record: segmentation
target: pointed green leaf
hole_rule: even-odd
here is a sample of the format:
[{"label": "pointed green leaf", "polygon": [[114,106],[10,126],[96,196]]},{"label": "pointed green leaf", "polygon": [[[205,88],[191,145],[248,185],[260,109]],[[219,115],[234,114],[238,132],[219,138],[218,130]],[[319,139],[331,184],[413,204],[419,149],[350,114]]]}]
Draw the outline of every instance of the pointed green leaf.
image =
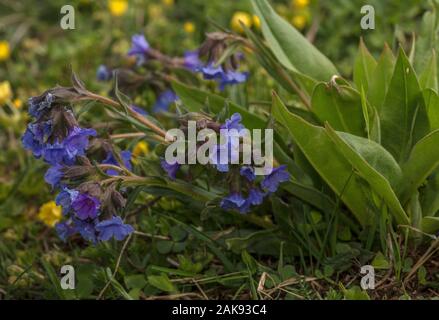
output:
[{"label": "pointed green leaf", "polygon": [[398,182],[401,174],[399,166],[388,152],[378,144],[372,141],[354,136],[344,133],[337,133],[327,125],[326,129],[330,137],[340,151],[350,163],[358,172],[361,177],[368,182],[372,189],[383,199],[394,215],[398,224],[407,224],[409,220],[391,186],[390,180],[395,184]]},{"label": "pointed green leaf", "polygon": [[364,43],[361,38],[357,55],[354,66],[353,74],[354,82],[358,90],[360,90],[362,86],[366,92],[368,91],[369,83],[371,83],[372,74],[376,67],[377,63],[374,58],[370,53]]},{"label": "pointed green leaf", "polygon": [[253,7],[257,16],[260,17],[263,34],[275,56],[287,69],[294,71],[298,71],[317,80],[323,81],[327,81],[334,75],[339,73],[330,60],[318,50],[298,31],[289,23],[279,16],[271,7],[266,0],[252,0]]},{"label": "pointed green leaf", "polygon": [[383,104],[387,91],[389,85],[391,80],[394,68],[395,62],[395,58],[390,48],[385,44],[384,48],[376,66],[372,74],[371,79],[367,93],[368,100],[372,106],[379,110],[380,110]]},{"label": "pointed green leaf", "polygon": [[418,188],[439,165],[439,130],[435,130],[422,139],[414,146],[406,163],[402,167],[403,177],[401,181],[400,194],[401,202],[404,204],[411,198]]},{"label": "pointed green leaf", "polygon": [[436,54],[434,50],[433,49],[429,60],[424,70],[420,76],[419,82],[422,89],[424,89],[429,88],[434,90],[437,92],[438,88],[437,69],[437,59]]},{"label": "pointed green leaf", "polygon": [[423,233],[424,232],[430,234],[436,234],[439,230],[439,217],[435,217],[427,216],[423,218],[421,224]]},{"label": "pointed green leaf", "polygon": [[289,112],[278,96],[274,95],[272,112],[275,119],[284,125],[288,130],[299,147],[313,167],[341,199],[352,212],[362,225],[370,224],[371,220],[369,214],[371,214],[369,206],[369,201],[362,189],[364,187],[355,177],[352,166],[335,147],[335,146],[323,128],[311,125],[299,117]]},{"label": "pointed green leaf", "polygon": [[431,89],[426,89],[424,90],[423,91],[423,95],[425,103],[429,121],[430,125],[430,130],[433,131],[437,129],[439,129],[439,96],[436,92]]},{"label": "pointed green leaf", "polygon": [[429,132],[429,126],[423,98],[421,93],[419,84],[415,73],[402,49],[400,49],[396,64],[390,85],[388,89],[384,104],[380,110],[381,130],[381,140],[382,144],[395,158],[400,163],[404,162],[407,158],[413,145]]}]

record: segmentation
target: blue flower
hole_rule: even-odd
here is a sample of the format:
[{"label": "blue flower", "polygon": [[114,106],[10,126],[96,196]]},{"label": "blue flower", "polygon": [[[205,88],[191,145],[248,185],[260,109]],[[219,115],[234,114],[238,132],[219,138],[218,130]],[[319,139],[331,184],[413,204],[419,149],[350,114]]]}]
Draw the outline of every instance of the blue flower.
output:
[{"label": "blue flower", "polygon": [[176,178],[176,174],[180,167],[180,164],[176,163],[178,162],[173,163],[169,163],[165,160],[161,160],[161,165],[162,169],[166,171],[170,179],[175,180]]},{"label": "blue flower", "polygon": [[70,221],[68,222],[62,221],[64,222],[60,222],[55,225],[55,229],[58,235],[61,239],[61,240],[65,242],[70,236],[76,233],[75,229],[71,226]]},{"label": "blue flower", "polygon": [[110,219],[99,222],[96,226],[96,229],[99,233],[98,239],[101,241],[108,241],[113,237],[120,242],[122,240],[134,231],[134,228],[130,225],[124,224],[121,218],[117,216],[114,216]]},{"label": "blue flower", "polygon": [[79,233],[84,239],[93,243],[97,243],[97,237],[96,233],[97,233],[96,227],[96,223],[97,223],[96,219],[91,221],[83,221],[76,219],[74,221],[74,230]]},{"label": "blue flower", "polygon": [[229,118],[231,119],[226,119],[225,123],[219,128],[224,129],[229,129],[227,130],[235,129],[239,131],[245,129],[244,125],[241,124],[242,117],[239,113],[235,113]]},{"label": "blue flower", "polygon": [[184,55],[184,66],[188,69],[194,72],[198,72],[202,65],[202,63],[199,58],[198,51],[186,51]]},{"label": "blue flower", "polygon": [[98,199],[85,193],[80,193],[74,200],[71,205],[77,217],[82,220],[85,220],[89,218],[93,219],[97,217],[99,208],[100,208],[100,203]]},{"label": "blue flower", "polygon": [[220,80],[220,90],[224,89],[226,85],[232,85],[241,83],[245,82],[248,78],[249,73],[247,72],[241,72],[230,70],[224,73],[223,73],[222,77]]},{"label": "blue flower", "polygon": [[58,206],[62,206],[63,210],[63,214],[65,215],[71,210],[72,201],[73,203],[79,194],[80,193],[76,190],[72,190],[68,188],[63,188],[63,189],[57,196],[55,200],[55,201]]},{"label": "blue flower", "polygon": [[171,90],[166,90],[159,95],[153,107],[153,112],[158,113],[156,112],[166,111],[168,110],[170,105],[178,99],[177,95]]},{"label": "blue flower", "polygon": [[28,125],[26,130],[22,137],[22,143],[25,149],[31,150],[33,154],[37,159],[43,154],[45,142],[52,132],[52,122],[50,120],[42,122],[32,123]]},{"label": "blue flower", "polygon": [[246,199],[242,197],[243,196],[239,193],[233,193],[221,199],[220,207],[226,210],[231,210],[235,209],[240,210],[246,206]]},{"label": "blue flower", "polygon": [[77,156],[81,156],[85,154],[85,150],[88,148],[89,138],[91,136],[96,136],[96,131],[93,129],[87,129],[78,127],[74,127],[66,138],[64,139],[63,144],[65,147],[66,152],[69,159],[73,159]]},{"label": "blue flower", "polygon": [[224,72],[222,67],[220,66],[216,66],[212,63],[209,63],[209,64],[203,67],[201,67],[201,71],[203,75],[203,78],[207,80],[211,80],[216,79],[220,80],[223,78]]},{"label": "blue flower", "polygon": [[[131,159],[131,153],[129,150],[125,150],[120,153],[120,156],[123,162],[123,164],[127,169],[131,171],[132,170],[132,166],[130,161]],[[117,166],[119,166],[119,164],[112,152],[108,152],[107,155],[106,159],[104,159],[102,163],[105,164],[109,164]],[[106,172],[108,175],[113,176],[119,175],[119,172],[113,169],[108,169]]]},{"label": "blue flower", "polygon": [[62,170],[63,166],[56,164],[48,169],[44,177],[45,181],[52,186],[52,188],[58,187],[63,176],[63,174]]},{"label": "blue flower", "polygon": [[46,109],[50,109],[51,105],[54,101],[54,96],[49,92],[48,92],[38,96],[29,98],[28,102],[29,104],[29,114],[35,118],[39,118],[43,113]]},{"label": "blue flower", "polygon": [[289,181],[290,177],[290,175],[287,171],[286,169],[286,165],[283,165],[273,169],[271,173],[265,177],[263,181],[261,183],[261,187],[265,190],[267,190],[272,193],[276,192],[280,183],[283,182]]},{"label": "blue flower", "polygon": [[262,204],[264,198],[266,194],[257,188],[253,188],[251,189],[250,189],[248,197],[246,200],[249,204],[254,205],[258,205]]},{"label": "blue flower", "polygon": [[255,180],[256,177],[254,172],[254,168],[250,166],[242,166],[240,170],[240,175],[244,177],[249,181],[251,182]]},{"label": "blue flower", "polygon": [[148,52],[150,48],[149,44],[145,38],[145,36],[140,34],[138,34],[132,36],[131,47],[127,54],[130,56],[136,56],[138,64],[142,64],[145,60],[145,57]]},{"label": "blue flower", "polygon": [[60,164],[64,163],[69,165],[73,164],[73,159],[69,159],[66,155],[64,144],[57,142],[53,144],[46,144],[42,152],[43,154],[44,160],[48,163],[52,165]]},{"label": "blue flower", "polygon": [[107,81],[111,79],[112,77],[112,73],[110,69],[104,65],[100,65],[97,70],[96,75],[97,80],[100,81]]}]

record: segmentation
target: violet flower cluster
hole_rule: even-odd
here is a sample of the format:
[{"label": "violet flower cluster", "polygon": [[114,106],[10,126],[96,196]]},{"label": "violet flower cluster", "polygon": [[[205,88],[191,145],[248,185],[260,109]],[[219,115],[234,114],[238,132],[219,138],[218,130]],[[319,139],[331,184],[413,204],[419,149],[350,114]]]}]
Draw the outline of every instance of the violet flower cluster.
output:
[{"label": "violet flower cluster", "polygon": [[[230,193],[221,200],[220,205],[224,210],[236,210],[242,213],[248,213],[252,206],[257,206],[262,204],[265,197],[277,191],[281,183],[289,181],[290,176],[285,165],[274,168],[271,173],[260,178],[256,177],[254,165],[230,165],[235,159],[232,158],[240,155],[232,150],[239,150],[240,146],[239,140],[233,139],[227,139],[227,136],[223,144],[217,144],[213,153],[209,155],[212,164],[218,172],[231,175],[232,182],[229,187]],[[228,119],[226,119],[225,123],[220,125],[218,129],[236,130],[238,133],[245,128],[241,122],[242,118],[239,113],[235,113]],[[169,163],[165,160],[161,160],[161,167],[167,174],[170,179],[175,180],[178,172],[181,166],[179,163]],[[228,153],[220,153],[223,148],[228,148]],[[223,154],[227,155],[227,159],[220,158]]]},{"label": "violet flower cluster", "polygon": [[[124,198],[113,188],[110,193],[102,193],[99,184],[85,182],[72,189],[64,179],[85,173],[92,168],[86,156],[90,138],[96,136],[96,130],[80,127],[71,109],[63,104],[63,97],[70,97],[74,90],[60,87],[48,91],[40,96],[29,98],[29,113],[35,120],[28,125],[22,139],[23,146],[32,152],[36,158],[41,158],[50,166],[45,175],[45,181],[51,185],[53,189],[60,189],[55,202],[62,207],[65,221],[58,223],[55,227],[60,237],[65,240],[70,236],[78,233],[85,239],[93,243],[108,240],[113,237],[120,241],[135,230],[130,225],[124,224],[120,217],[114,215],[115,211],[107,210],[105,213],[102,209],[108,207],[108,203],[124,206]],[[113,155],[109,153],[103,163],[106,164],[119,165]],[[126,168],[131,169],[129,161],[130,153],[121,153]],[[88,166],[77,165],[78,159],[82,159],[82,162],[88,162]],[[118,174],[115,170],[108,170],[107,175]]]}]

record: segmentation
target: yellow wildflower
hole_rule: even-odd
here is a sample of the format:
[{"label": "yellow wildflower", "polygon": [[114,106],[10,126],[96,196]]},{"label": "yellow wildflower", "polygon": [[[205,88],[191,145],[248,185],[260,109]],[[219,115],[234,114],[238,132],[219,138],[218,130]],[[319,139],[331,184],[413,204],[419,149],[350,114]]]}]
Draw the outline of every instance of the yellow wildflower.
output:
[{"label": "yellow wildflower", "polygon": [[252,25],[252,18],[248,13],[240,11],[236,11],[238,12],[235,12],[232,18],[230,23],[232,30],[237,31],[235,32],[243,33],[244,31],[240,23],[243,23],[246,27],[250,28]]},{"label": "yellow wildflower", "polygon": [[57,206],[55,202],[56,201],[49,201],[41,206],[37,217],[47,225],[51,227],[55,226],[56,223],[59,222],[62,216],[62,211],[61,207]]},{"label": "yellow wildflower", "polygon": [[253,24],[256,29],[260,29],[261,24],[260,19],[257,15],[253,15]]},{"label": "yellow wildflower", "polygon": [[310,1],[308,0],[292,0],[292,3],[293,7],[298,8],[304,8],[308,6]]},{"label": "yellow wildflower", "polygon": [[17,98],[15,99],[14,99],[12,103],[13,103],[14,107],[17,109],[21,109],[22,105],[23,105],[23,101],[21,99]]},{"label": "yellow wildflower", "polygon": [[134,146],[132,154],[135,158],[136,157],[148,154],[149,152],[149,147],[148,143],[144,141],[140,141]]},{"label": "yellow wildflower", "polygon": [[8,59],[9,59],[10,55],[10,47],[8,42],[6,41],[0,41],[0,61],[4,61]]},{"label": "yellow wildflower", "polygon": [[118,17],[124,15],[128,8],[128,2],[125,0],[109,0],[108,3],[108,7],[112,15]]},{"label": "yellow wildflower", "polygon": [[189,21],[188,21],[184,23],[183,28],[186,33],[193,33],[195,31],[195,27],[194,23],[193,23]]},{"label": "yellow wildflower", "polygon": [[170,7],[174,5],[174,0],[162,0],[162,3],[166,6]]},{"label": "yellow wildflower", "polygon": [[305,27],[307,23],[307,19],[305,15],[296,15],[298,16],[294,16],[291,21],[293,25],[293,26],[300,30],[301,30]]},{"label": "yellow wildflower", "polygon": [[3,105],[10,100],[12,96],[12,92],[10,84],[8,81],[4,81],[0,83],[0,106]]}]

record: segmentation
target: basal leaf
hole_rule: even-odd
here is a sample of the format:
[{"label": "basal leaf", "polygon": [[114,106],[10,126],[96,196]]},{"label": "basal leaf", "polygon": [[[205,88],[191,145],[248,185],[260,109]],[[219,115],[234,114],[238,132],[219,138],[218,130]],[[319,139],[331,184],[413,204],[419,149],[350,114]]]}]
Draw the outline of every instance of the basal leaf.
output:
[{"label": "basal leaf", "polygon": [[401,203],[405,204],[427,178],[439,165],[439,130],[435,130],[421,140],[414,146],[406,163],[402,167],[403,177],[401,181],[400,194]]},{"label": "basal leaf", "polygon": [[289,112],[277,95],[274,98],[272,111],[275,119],[284,125],[287,129],[300,149],[314,168],[331,188],[349,208],[362,225],[370,223],[370,215],[369,201],[362,190],[363,186],[356,178],[352,166],[336,148],[324,128],[315,126],[308,123],[299,117]]},{"label": "basal leaf", "polygon": [[376,67],[377,63],[374,58],[370,53],[361,38],[357,55],[354,66],[353,75],[354,82],[358,90],[359,90],[363,87],[367,93],[370,81],[371,83],[372,74]]},{"label": "basal leaf", "polygon": [[391,82],[389,86],[383,106],[380,110],[381,130],[381,140],[382,144],[395,158],[400,163],[404,162],[407,158],[413,145],[429,132],[429,125],[424,103],[419,84],[415,73],[402,49],[400,49],[398,57]]}]

